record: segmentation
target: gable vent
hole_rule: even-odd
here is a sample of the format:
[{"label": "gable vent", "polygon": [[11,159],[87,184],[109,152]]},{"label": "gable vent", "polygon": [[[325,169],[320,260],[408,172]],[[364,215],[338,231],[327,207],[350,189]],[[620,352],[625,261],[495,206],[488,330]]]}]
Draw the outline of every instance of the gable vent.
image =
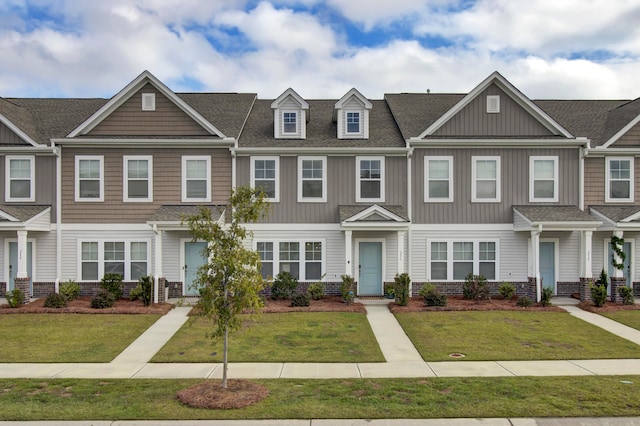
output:
[{"label": "gable vent", "polygon": [[142,110],[145,111],[155,111],[156,108],[155,103],[155,93],[143,93],[142,96]]},{"label": "gable vent", "polygon": [[486,112],[489,113],[499,113],[500,111],[500,96],[498,95],[488,95],[486,98],[487,103],[486,104]]}]

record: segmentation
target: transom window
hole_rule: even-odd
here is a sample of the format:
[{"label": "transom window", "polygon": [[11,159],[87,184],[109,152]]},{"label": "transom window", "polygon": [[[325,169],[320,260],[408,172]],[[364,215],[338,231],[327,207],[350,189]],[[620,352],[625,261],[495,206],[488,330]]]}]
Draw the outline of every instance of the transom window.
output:
[{"label": "transom window", "polygon": [[606,187],[605,202],[634,202],[634,185],[633,178],[634,160],[631,156],[627,158],[606,158]]},{"label": "transom window", "polygon": [[356,157],[358,174],[357,178],[356,197],[356,201],[379,201],[384,202],[384,157]]},{"label": "transom window", "polygon": [[152,197],[153,186],[152,181],[153,175],[152,156],[124,156],[124,162],[123,166],[124,170],[124,201],[152,201]]},{"label": "transom window", "polygon": [[498,267],[497,262],[497,241],[428,241],[428,266],[427,279],[443,281],[463,281],[469,273],[482,275],[488,280],[496,280]]},{"label": "transom window", "polygon": [[6,174],[5,185],[5,195],[6,201],[35,201],[35,177],[34,156],[7,156],[5,166]]},{"label": "transom window", "polygon": [[182,156],[182,202],[192,202],[196,201],[207,202],[211,202],[211,160],[210,156]]},{"label": "transom window", "polygon": [[101,279],[105,274],[110,273],[120,274],[124,281],[136,281],[141,277],[148,275],[148,267],[149,263],[148,254],[148,241],[80,241],[80,247],[81,257],[79,269],[79,275],[81,280],[86,281],[96,281]]},{"label": "transom window", "polygon": [[265,193],[265,200],[275,202],[279,201],[279,186],[278,182],[279,172],[279,157],[251,157],[251,185],[253,188],[260,189]]},{"label": "transom window", "polygon": [[425,157],[425,202],[453,202],[453,157],[447,156],[442,157]]},{"label": "transom window", "polygon": [[326,202],[326,157],[298,157],[299,180],[298,185],[298,202]]},{"label": "transom window", "polygon": [[75,162],[76,178],[75,187],[76,201],[104,201],[104,181],[103,156],[75,156]]},{"label": "transom window", "polygon": [[530,202],[558,202],[558,157],[530,157]]},{"label": "transom window", "polygon": [[477,202],[499,202],[501,197],[500,190],[500,157],[473,157],[472,168],[473,177],[472,184],[472,201]]},{"label": "transom window", "polygon": [[297,112],[283,112],[282,120],[283,122],[283,133],[292,134],[297,133]]},{"label": "transom window", "polygon": [[346,133],[361,133],[361,129],[360,125],[361,123],[360,116],[360,112],[346,112]]},{"label": "transom window", "polygon": [[324,267],[324,245],[322,241],[281,241],[277,242],[267,241],[258,241],[256,244],[256,249],[260,256],[262,266],[261,270],[262,276],[266,279],[271,279],[280,272],[285,271],[289,272],[301,281],[317,281],[322,279]]}]

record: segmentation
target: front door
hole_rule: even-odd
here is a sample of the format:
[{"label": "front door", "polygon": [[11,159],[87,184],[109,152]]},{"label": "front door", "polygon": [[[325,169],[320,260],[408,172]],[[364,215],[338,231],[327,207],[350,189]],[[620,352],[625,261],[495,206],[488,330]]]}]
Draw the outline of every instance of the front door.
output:
[{"label": "front door", "polygon": [[206,259],[203,254],[206,244],[205,242],[185,242],[185,254],[184,277],[184,295],[190,296],[194,296],[199,294],[197,287],[194,284],[197,278],[198,270],[200,267],[206,263]]},{"label": "front door", "polygon": [[359,242],[359,295],[382,295],[382,242]]},{"label": "front door", "polygon": [[[9,242],[9,290],[13,290],[15,287],[15,278],[17,274],[18,270],[18,243],[14,241]],[[31,294],[33,294],[32,289],[33,276],[32,271],[32,242],[27,242],[27,276],[31,278]]]},{"label": "front door", "polygon": [[[626,281],[626,285],[629,286],[631,285],[631,273],[630,269],[632,253],[631,252],[631,242],[625,242],[624,245],[623,250],[625,254],[624,266],[623,271],[623,275]],[[607,243],[608,251],[608,272],[609,278],[615,274],[615,270],[613,266],[613,252],[612,247],[610,242]],[[611,287],[609,285],[607,288],[609,295]]]},{"label": "front door", "polygon": [[551,288],[555,292],[555,285],[556,281],[555,272],[555,242],[540,242],[539,248],[540,258],[540,273],[542,280],[542,284],[544,287]]}]

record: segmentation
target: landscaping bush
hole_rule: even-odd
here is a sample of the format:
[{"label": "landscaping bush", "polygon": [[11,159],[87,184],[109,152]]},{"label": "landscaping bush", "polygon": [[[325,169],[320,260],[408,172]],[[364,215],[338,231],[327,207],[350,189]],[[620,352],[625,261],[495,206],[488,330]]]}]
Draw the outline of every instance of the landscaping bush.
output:
[{"label": "landscaping bush", "polygon": [[138,284],[135,288],[130,291],[130,300],[142,300],[144,306],[149,306],[151,303],[153,287],[153,276],[144,276],[139,278]]},{"label": "landscaping bush", "polygon": [[634,305],[635,301],[632,287],[623,286],[618,288],[618,291],[623,300],[623,304],[626,305]]},{"label": "landscaping bush", "polygon": [[425,306],[446,306],[447,302],[447,296],[440,293],[435,286],[427,282],[419,291],[419,295],[423,298]]},{"label": "landscaping bush", "polygon": [[80,286],[74,280],[70,280],[59,285],[59,294],[63,295],[68,301],[77,299],[80,295]]},{"label": "landscaping bush", "polygon": [[471,300],[489,300],[489,290],[486,279],[483,275],[474,275],[473,273],[469,273],[467,276],[463,285],[463,298]]},{"label": "landscaping bush", "polygon": [[51,308],[62,308],[67,306],[67,299],[64,295],[56,293],[50,293],[46,298],[44,302],[44,307]]},{"label": "landscaping bush", "polygon": [[271,299],[278,300],[291,299],[293,293],[296,289],[298,285],[298,281],[296,277],[290,273],[285,271],[282,271],[277,275],[272,284],[271,291]]},{"label": "landscaping bush", "polygon": [[498,293],[506,300],[510,300],[513,296],[515,294],[516,290],[515,286],[512,284],[507,282],[503,282],[499,287],[498,289]]},{"label": "landscaping bush", "polygon": [[406,272],[401,274],[397,274],[394,278],[394,287],[395,303],[401,306],[407,306],[408,304],[410,293],[410,285],[411,281],[410,277]]},{"label": "landscaping bush", "polygon": [[116,300],[121,299],[123,292],[123,288],[122,275],[113,273],[109,273],[104,275],[101,281],[101,288],[112,294]]},{"label": "landscaping bush", "polygon": [[102,291],[97,294],[91,299],[91,308],[97,309],[101,309],[108,308],[113,306],[116,300],[115,296],[110,292],[106,291]]},{"label": "landscaping bush", "polygon": [[395,297],[394,285],[391,283],[385,283],[383,286],[384,294],[386,298],[390,299],[394,299]]},{"label": "landscaping bush", "polygon": [[310,296],[313,300],[319,300],[323,298],[325,294],[325,288],[324,283],[320,282],[317,282],[310,284],[308,288],[308,292]]},{"label": "landscaping bush", "polygon": [[301,293],[293,294],[291,298],[291,306],[294,307],[302,307],[309,306],[310,304],[310,294],[307,292],[303,292],[305,293]]},{"label": "landscaping bush", "polygon": [[541,293],[541,300],[540,302],[543,307],[552,306],[551,299],[553,295],[553,289],[552,289],[548,287],[543,287]]},{"label": "landscaping bush", "polygon": [[593,284],[590,286],[591,292],[591,298],[593,302],[596,307],[601,307],[605,305],[607,297],[607,286],[600,284]]},{"label": "landscaping bush", "polygon": [[5,296],[7,301],[10,308],[17,308],[21,306],[24,302],[24,294],[17,286],[14,290],[8,291]]},{"label": "landscaping bush", "polygon": [[603,269],[602,269],[599,277],[597,281],[596,279],[595,285],[597,285],[604,286],[605,290],[608,286],[608,276],[605,270]]},{"label": "landscaping bush", "polygon": [[532,306],[533,302],[529,297],[523,296],[524,297],[519,297],[516,304],[521,307],[526,308]]},{"label": "landscaping bush", "polygon": [[352,276],[346,275],[341,275],[342,283],[340,287],[340,292],[342,297],[345,302],[349,305],[353,302],[354,298],[354,286],[355,282]]}]

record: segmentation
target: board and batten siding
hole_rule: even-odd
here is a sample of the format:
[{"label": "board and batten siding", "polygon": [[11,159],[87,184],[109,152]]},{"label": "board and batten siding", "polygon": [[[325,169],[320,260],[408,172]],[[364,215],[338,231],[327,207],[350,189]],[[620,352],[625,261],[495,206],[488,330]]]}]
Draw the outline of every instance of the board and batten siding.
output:
[{"label": "board and batten siding", "polygon": [[[615,158],[615,156],[609,157],[590,157],[585,159],[584,164],[585,169],[584,174],[585,207],[592,205],[605,205],[606,177],[606,158]],[[634,164],[634,198],[636,202],[640,201],[640,159],[635,157]],[[618,204],[615,201],[610,204]],[[627,203],[618,203],[621,204],[629,204]]]},{"label": "board and batten siding", "polygon": [[[189,136],[210,136],[212,135],[196,122],[152,85],[148,83],[134,94],[87,134],[91,136],[178,136],[182,137]],[[142,93],[155,93],[155,111],[142,111]]]},{"label": "board and batten siding", "polygon": [[[98,151],[92,148],[64,148],[62,163],[62,219],[64,223],[145,223],[162,204],[182,204],[182,155],[193,155],[211,156],[211,168],[212,204],[226,204],[231,190],[231,162],[230,153],[227,148],[204,149],[111,149]],[[123,157],[132,155],[153,155],[153,202],[123,202]],[[75,159],[75,155],[104,155],[104,202],[75,202]]]},{"label": "board and batten siding", "polygon": [[[51,206],[51,214],[50,219],[53,224],[56,219],[56,158],[53,156],[35,155],[34,171],[35,181],[35,202],[7,202],[6,198],[5,183],[0,185],[0,201],[9,205],[14,204],[23,204],[44,205]],[[4,183],[6,175],[6,158],[3,154],[0,158],[0,175]],[[22,155],[30,155],[28,154],[19,154]]]},{"label": "board and batten siding", "polygon": [[[298,202],[298,158],[294,156],[280,156],[279,187],[279,202],[271,203],[269,214],[263,221],[275,223],[339,223],[339,217],[338,206],[360,204],[364,205],[375,204],[370,202],[356,203],[356,161],[354,156],[327,156],[327,202],[322,203],[314,202]],[[402,156],[385,156],[385,202],[376,204],[385,205],[396,205],[407,206],[407,189],[406,158]],[[237,162],[238,186],[249,185],[251,181],[250,176],[250,156],[239,156]]]},{"label": "board and batten siding", "polygon": [[[512,205],[579,205],[579,152],[577,148],[555,149],[509,149],[489,148],[479,149],[415,148],[412,169],[413,223],[513,223]],[[530,156],[558,156],[559,187],[558,203],[529,203],[529,161]],[[472,202],[472,160],[473,156],[499,156],[501,160],[501,202]],[[425,156],[453,156],[453,202],[431,202],[425,203],[424,190],[426,183],[424,166]]]}]

